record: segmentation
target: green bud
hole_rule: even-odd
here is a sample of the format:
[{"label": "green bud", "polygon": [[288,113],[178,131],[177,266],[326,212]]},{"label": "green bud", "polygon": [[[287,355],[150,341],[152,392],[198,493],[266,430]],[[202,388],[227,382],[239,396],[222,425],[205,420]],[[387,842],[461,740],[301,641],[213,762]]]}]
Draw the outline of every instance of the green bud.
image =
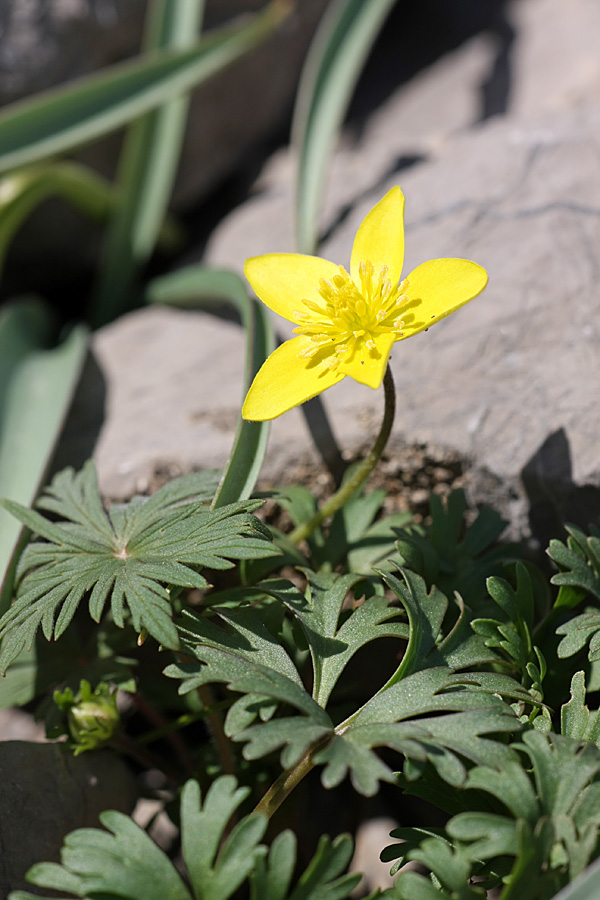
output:
[{"label": "green bud", "polygon": [[66,688],[64,692],[55,691],[53,700],[67,715],[68,729],[71,739],[70,744],[76,756],[87,750],[93,750],[107,742],[119,727],[120,720],[116,702],[116,689],[112,690],[108,684],[102,682],[92,691],[90,683],[82,679],[79,692],[74,696],[71,688]]}]

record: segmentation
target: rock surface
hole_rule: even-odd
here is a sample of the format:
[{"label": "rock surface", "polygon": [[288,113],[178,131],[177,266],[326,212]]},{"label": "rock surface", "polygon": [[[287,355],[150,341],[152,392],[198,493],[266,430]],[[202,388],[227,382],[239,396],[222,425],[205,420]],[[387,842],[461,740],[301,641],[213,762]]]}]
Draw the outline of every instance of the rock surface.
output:
[{"label": "rock surface", "polygon": [[[491,282],[483,295],[455,316],[393,350],[392,366],[400,393],[394,440],[446,447],[471,461],[470,488],[474,500],[495,501],[512,521],[517,534],[553,528],[561,517],[587,522],[593,511],[600,479],[597,445],[596,387],[600,373],[597,304],[598,247],[600,243],[600,185],[597,160],[600,117],[592,101],[600,78],[600,67],[589,35],[600,13],[594,0],[578,0],[566,11],[558,0],[521,0],[512,5],[510,87],[512,112],[476,123],[482,86],[497,69],[498,49],[484,36],[465,45],[399,90],[369,118],[358,142],[345,141],[334,161],[325,207],[323,256],[346,263],[355,230],[367,210],[392,184],[401,183],[407,197],[407,273],[424,259],[455,255],[473,258],[488,269]],[[158,466],[181,472],[195,466],[222,465],[229,449],[241,393],[243,337],[235,323],[202,313],[149,309],[133,313],[97,334],[93,351],[106,388],[106,419],[95,450],[103,491],[116,499],[144,489]],[[218,226],[207,249],[207,262],[240,270],[247,255],[291,248],[292,159],[282,150],[268,164],[252,197]],[[381,396],[347,379],[322,397],[341,445],[352,452],[374,432],[380,415]],[[283,478],[297,459],[311,451],[303,410],[295,410],[273,423],[266,469],[272,479]],[[566,33],[561,67],[555,67],[553,53]],[[278,322],[283,337],[290,334],[286,322]]]},{"label": "rock surface", "polygon": [[105,809],[115,809],[128,813],[133,809],[136,797],[134,778],[123,761],[107,752],[86,753],[76,758],[58,744],[43,744],[18,741],[0,742],[0,780],[2,784],[0,827],[0,896],[7,897],[11,890],[30,888],[24,880],[25,872],[36,862],[54,860],[58,861],[63,839],[68,832],[80,827],[98,827],[98,814]]}]

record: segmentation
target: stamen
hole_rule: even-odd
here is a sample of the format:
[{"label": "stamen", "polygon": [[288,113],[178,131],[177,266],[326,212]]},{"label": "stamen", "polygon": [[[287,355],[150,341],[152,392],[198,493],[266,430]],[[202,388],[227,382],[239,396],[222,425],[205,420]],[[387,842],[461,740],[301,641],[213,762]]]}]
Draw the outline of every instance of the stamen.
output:
[{"label": "stamen", "polygon": [[319,279],[319,293],[325,305],[309,300],[302,300],[303,306],[312,313],[297,312],[293,315],[300,324],[293,330],[297,334],[305,334],[312,344],[300,353],[305,358],[311,358],[321,350],[325,354],[324,364],[330,369],[336,369],[345,357],[362,346],[370,350],[377,350],[376,335],[391,334],[397,339],[403,336],[404,323],[401,312],[408,299],[406,292],[408,284],[406,279],[395,286],[390,279],[387,265],[383,266],[376,272],[372,262],[367,260],[359,262],[358,271],[360,284],[355,283],[344,267],[340,266],[338,271],[330,280]]},{"label": "stamen", "polygon": [[320,315],[324,315],[324,311],[322,307],[312,301],[307,299],[303,299],[303,304],[311,311]]}]

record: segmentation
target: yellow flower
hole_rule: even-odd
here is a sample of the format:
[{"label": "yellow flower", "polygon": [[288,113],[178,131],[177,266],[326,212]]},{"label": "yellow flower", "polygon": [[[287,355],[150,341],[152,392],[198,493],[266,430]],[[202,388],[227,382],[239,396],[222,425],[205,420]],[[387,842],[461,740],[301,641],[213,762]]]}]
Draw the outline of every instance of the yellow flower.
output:
[{"label": "yellow flower", "polygon": [[255,421],[271,420],[348,377],[375,389],[381,386],[392,344],[425,330],[478,295],[487,285],[487,272],[472,261],[451,258],[432,260],[420,265],[400,282],[404,253],[404,196],[399,187],[393,187],[367,215],[358,229],[352,250],[349,273],[342,267],[321,258],[298,254],[274,253],[251,258],[246,261],[245,274],[258,297],[272,310],[295,324],[295,337],[279,346],[266,360],[251,385],[242,410],[244,419]]}]

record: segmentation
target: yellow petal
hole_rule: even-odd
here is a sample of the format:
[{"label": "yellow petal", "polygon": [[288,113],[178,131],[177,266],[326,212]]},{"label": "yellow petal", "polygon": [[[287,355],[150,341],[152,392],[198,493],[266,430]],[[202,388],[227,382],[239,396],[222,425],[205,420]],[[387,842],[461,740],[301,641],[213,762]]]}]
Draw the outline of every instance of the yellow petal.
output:
[{"label": "yellow petal", "polygon": [[486,286],[488,280],[487,271],[472,261],[452,258],[430,260],[420,265],[407,276],[407,287],[405,292],[409,299],[402,311],[402,340],[428,328],[436,322],[444,318],[477,296]]},{"label": "yellow petal", "polygon": [[400,280],[404,257],[404,197],[400,187],[393,187],[367,215],[360,226],[356,235],[351,256],[351,276],[356,285],[360,288],[359,266],[361,262],[371,261],[377,274],[384,265],[388,268],[388,276],[393,286]]},{"label": "yellow petal", "polygon": [[339,367],[340,372],[351,377],[355,380],[374,389],[378,389],[382,383],[389,358],[390,351],[396,336],[389,333],[374,335],[375,348],[368,348],[365,341],[358,342],[355,353],[348,360],[344,360]]},{"label": "yellow petal", "polygon": [[247,259],[244,268],[245,275],[258,297],[273,311],[292,322],[299,323],[298,313],[308,312],[301,303],[305,299],[322,306],[324,301],[320,295],[320,279],[330,280],[339,273],[339,267],[333,263],[318,257],[289,253],[273,253]]},{"label": "yellow petal", "polygon": [[249,390],[242,409],[242,418],[253,421],[263,421],[273,419],[317,395],[342,380],[345,375],[338,370],[334,371],[328,368],[325,355],[322,351],[311,359],[302,357],[301,352],[305,349],[314,346],[306,336],[299,336],[282,344],[269,356],[257,374]]}]

